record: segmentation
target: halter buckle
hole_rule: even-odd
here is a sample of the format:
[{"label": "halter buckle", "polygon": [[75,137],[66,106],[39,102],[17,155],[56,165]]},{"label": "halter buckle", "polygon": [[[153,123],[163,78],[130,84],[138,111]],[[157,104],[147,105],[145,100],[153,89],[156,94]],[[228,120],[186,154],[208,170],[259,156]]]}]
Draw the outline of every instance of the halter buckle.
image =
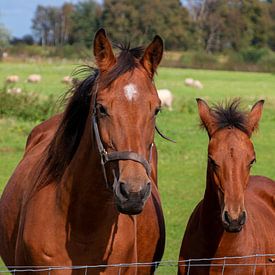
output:
[{"label": "halter buckle", "polygon": [[108,159],[108,153],[107,152],[104,148],[100,151],[101,159],[102,164],[105,164],[106,163]]}]

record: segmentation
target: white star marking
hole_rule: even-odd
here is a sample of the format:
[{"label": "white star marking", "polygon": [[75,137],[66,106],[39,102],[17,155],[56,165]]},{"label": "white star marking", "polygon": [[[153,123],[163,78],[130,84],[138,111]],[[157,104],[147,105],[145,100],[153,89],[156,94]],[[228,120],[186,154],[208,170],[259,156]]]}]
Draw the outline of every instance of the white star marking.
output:
[{"label": "white star marking", "polygon": [[135,85],[131,83],[129,84],[124,87],[124,91],[125,95],[129,102],[130,101],[135,100],[137,98],[138,94],[138,92],[136,88],[136,85]]}]

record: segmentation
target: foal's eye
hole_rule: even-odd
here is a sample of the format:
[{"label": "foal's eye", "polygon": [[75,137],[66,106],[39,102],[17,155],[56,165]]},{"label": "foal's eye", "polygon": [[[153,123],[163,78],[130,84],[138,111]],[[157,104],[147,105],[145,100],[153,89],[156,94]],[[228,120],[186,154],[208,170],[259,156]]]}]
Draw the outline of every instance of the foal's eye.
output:
[{"label": "foal's eye", "polygon": [[249,167],[251,167],[256,161],[255,157],[251,162],[250,160]]},{"label": "foal's eye", "polygon": [[99,112],[102,116],[104,116],[108,115],[107,110],[103,105],[99,104],[97,104],[97,108]]},{"label": "foal's eye", "polygon": [[218,165],[212,157],[208,156],[208,160],[209,162],[213,169],[214,167],[214,169],[219,167],[218,166]]},{"label": "foal's eye", "polygon": [[161,108],[159,107],[157,108],[156,109],[154,114],[156,117],[161,110]]}]

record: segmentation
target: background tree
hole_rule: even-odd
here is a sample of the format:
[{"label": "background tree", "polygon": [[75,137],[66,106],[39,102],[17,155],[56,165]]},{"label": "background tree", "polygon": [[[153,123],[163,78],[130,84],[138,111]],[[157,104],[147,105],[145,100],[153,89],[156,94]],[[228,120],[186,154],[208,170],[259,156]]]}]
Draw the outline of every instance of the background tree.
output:
[{"label": "background tree", "polygon": [[84,44],[88,47],[92,46],[93,35],[100,26],[101,6],[93,0],[88,0],[86,1],[82,1],[75,5],[74,11],[72,15],[72,35],[74,43],[79,43]]},{"label": "background tree", "polygon": [[108,32],[108,36],[109,34],[113,41],[124,41],[126,36],[125,37],[126,32],[128,37],[127,39],[132,40],[134,44],[138,43],[142,43],[141,39],[142,35],[142,30],[140,24],[140,17],[145,15],[144,13],[140,14],[139,6],[143,4],[143,0],[139,1],[123,0],[119,1],[115,0],[105,0],[103,4],[102,20],[101,22]]},{"label": "background tree", "polygon": [[267,14],[266,4],[258,0],[229,0],[225,1],[213,0],[196,0],[188,2],[188,9],[196,29],[198,39],[198,43],[202,48],[208,52],[212,52],[223,51],[228,48],[238,51],[249,46],[258,47],[262,47],[266,45],[267,37],[268,13]]},{"label": "background tree", "polygon": [[61,44],[61,34],[62,28],[61,30],[62,20],[62,16],[60,8],[50,6],[46,8],[47,12],[47,17],[49,24],[49,30],[48,44],[57,46]]},{"label": "background tree", "polygon": [[73,4],[69,3],[64,3],[61,8],[61,34],[60,41],[62,45],[72,41],[72,33],[73,23],[72,16],[74,12],[75,8]]},{"label": "background tree", "polygon": [[36,9],[34,17],[32,21],[32,28],[34,32],[35,35],[43,46],[48,45],[49,43],[50,24],[48,15],[48,11],[47,8],[41,5],[38,5]]},{"label": "background tree", "polygon": [[72,30],[72,21],[71,17],[74,11],[74,5],[66,3],[62,7],[46,6],[39,5],[36,9],[34,17],[32,21],[32,28],[34,31],[35,35],[42,45],[52,45],[56,46],[63,45],[68,42],[71,38]]},{"label": "background tree", "polygon": [[74,5],[67,3],[60,7],[44,6],[38,5],[33,20],[33,29],[38,40],[44,45],[53,45],[58,46],[68,44],[79,43],[88,47],[92,46],[93,34],[101,26],[106,28],[111,38],[115,41],[122,41],[126,38],[135,45],[146,44],[156,34],[160,34],[165,40],[166,50],[201,50],[209,53],[222,52],[227,50],[240,51],[250,48],[259,48],[268,47],[275,51],[275,6],[274,1],[254,0],[188,0],[184,1],[174,0],[141,0],[137,1],[127,0],[105,0],[101,5],[94,0],[84,0]]},{"label": "background tree", "polygon": [[11,37],[9,32],[4,25],[0,24],[0,60],[2,59],[3,55],[3,54],[5,51],[9,46],[10,45],[10,41]]},{"label": "background tree", "polygon": [[262,47],[266,46],[267,41],[268,21],[266,21],[268,16],[267,12],[265,8],[266,7],[264,2],[257,0],[241,0],[240,3],[240,11],[245,21],[246,26],[246,30],[243,37],[244,42],[248,41],[248,43],[243,46],[249,46]]},{"label": "background tree", "polygon": [[267,3],[267,6],[269,22],[267,39],[267,43],[270,48],[274,51],[275,51],[275,1],[271,1],[270,3]]},{"label": "background tree", "polygon": [[147,36],[148,39],[152,39],[155,34],[160,34],[164,38],[165,42],[166,49],[186,49],[190,46],[191,48],[190,42],[192,41],[190,33],[190,27],[189,22],[190,22],[188,10],[183,6],[180,1],[176,0],[156,0],[146,1],[144,0],[144,5],[140,6],[142,16],[142,20],[141,24],[143,31]]},{"label": "background tree", "polygon": [[177,0],[153,0],[149,1],[143,0],[138,1],[124,0],[105,0],[103,6],[102,23],[112,38],[117,41],[124,41],[126,34],[134,44],[143,44],[151,40],[154,35],[161,34],[165,41],[166,48],[171,49],[185,49],[188,47],[189,15],[187,9],[181,5],[181,2]]}]

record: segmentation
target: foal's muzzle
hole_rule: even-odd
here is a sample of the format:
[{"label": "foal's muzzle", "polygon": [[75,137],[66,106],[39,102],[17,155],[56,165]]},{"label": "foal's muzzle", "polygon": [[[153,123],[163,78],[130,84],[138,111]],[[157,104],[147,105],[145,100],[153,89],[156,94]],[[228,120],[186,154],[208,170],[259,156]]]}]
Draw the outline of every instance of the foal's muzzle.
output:
[{"label": "foal's muzzle", "polygon": [[239,232],[243,229],[242,228],[246,221],[246,211],[242,211],[237,219],[232,219],[228,211],[224,211],[222,215],[222,221],[224,229],[228,232]]},{"label": "foal's muzzle", "polygon": [[115,178],[115,180],[113,186],[115,200],[118,211],[124,214],[135,215],[140,213],[143,209],[146,201],[150,195],[151,191],[151,182],[144,184],[141,190],[137,192],[132,192],[129,188],[129,184],[119,181]]}]

